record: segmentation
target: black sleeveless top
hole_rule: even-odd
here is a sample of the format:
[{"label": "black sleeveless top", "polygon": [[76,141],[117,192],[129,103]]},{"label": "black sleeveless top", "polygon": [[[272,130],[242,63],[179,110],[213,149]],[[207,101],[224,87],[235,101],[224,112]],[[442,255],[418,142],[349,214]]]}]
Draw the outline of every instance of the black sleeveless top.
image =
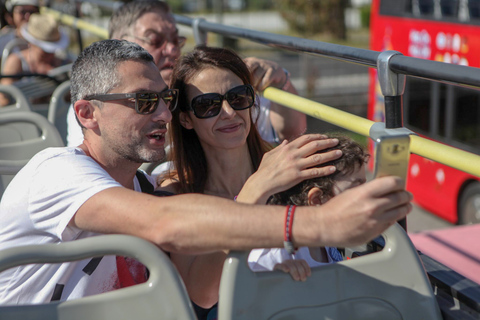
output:
[{"label": "black sleeveless top", "polygon": [[192,301],[192,304],[198,320],[217,320],[218,316],[217,314],[218,312],[218,303],[217,303],[209,309],[205,309],[197,305]]}]

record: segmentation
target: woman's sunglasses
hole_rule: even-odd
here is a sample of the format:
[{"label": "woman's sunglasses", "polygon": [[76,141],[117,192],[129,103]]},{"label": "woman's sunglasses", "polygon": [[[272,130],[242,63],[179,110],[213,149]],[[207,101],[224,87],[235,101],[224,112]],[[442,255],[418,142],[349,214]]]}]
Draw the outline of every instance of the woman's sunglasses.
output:
[{"label": "woman's sunglasses", "polygon": [[161,99],[170,111],[172,111],[176,108],[178,99],[178,89],[167,89],[161,92],[151,92],[129,93],[122,93],[102,94],[87,96],[85,100],[111,101],[118,100],[122,100],[135,99],[135,109],[138,114],[146,115],[154,113],[158,107]]},{"label": "woman's sunglasses", "polygon": [[224,96],[218,93],[206,93],[193,98],[190,105],[196,117],[201,119],[210,118],[218,115],[222,108],[222,103],[225,99],[234,110],[243,110],[252,107],[255,101],[255,94],[252,86],[247,84],[235,87],[226,92]]}]

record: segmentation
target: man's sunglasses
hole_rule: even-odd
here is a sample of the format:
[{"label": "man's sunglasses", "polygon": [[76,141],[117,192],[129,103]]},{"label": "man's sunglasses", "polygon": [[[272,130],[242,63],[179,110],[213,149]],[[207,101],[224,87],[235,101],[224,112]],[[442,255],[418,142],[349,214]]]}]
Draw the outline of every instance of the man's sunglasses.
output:
[{"label": "man's sunglasses", "polygon": [[135,109],[138,114],[146,115],[154,113],[158,107],[161,99],[170,111],[172,111],[176,108],[178,100],[178,89],[167,89],[161,92],[151,92],[129,93],[122,93],[102,94],[87,96],[85,100],[111,101],[120,100],[124,100],[135,99]]},{"label": "man's sunglasses", "polygon": [[247,84],[235,87],[226,92],[224,96],[218,93],[208,93],[197,96],[192,99],[190,106],[197,118],[203,119],[213,117],[218,115],[222,108],[222,101],[226,99],[230,106],[235,110],[241,110],[249,108],[253,106],[255,101],[255,94],[252,86]]}]

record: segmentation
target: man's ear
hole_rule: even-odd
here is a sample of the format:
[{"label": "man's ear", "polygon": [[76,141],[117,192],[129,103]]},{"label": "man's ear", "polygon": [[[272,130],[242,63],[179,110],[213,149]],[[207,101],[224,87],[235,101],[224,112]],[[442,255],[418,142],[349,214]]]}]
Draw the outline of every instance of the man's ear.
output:
[{"label": "man's ear", "polygon": [[78,100],[74,105],[74,109],[76,116],[78,120],[82,125],[84,127],[88,129],[93,129],[97,127],[98,126],[97,121],[95,115],[95,107],[92,103],[91,101],[83,100]]},{"label": "man's ear", "polygon": [[190,116],[187,112],[180,112],[179,117],[180,124],[185,128],[189,130],[193,129],[193,125]]},{"label": "man's ear", "polygon": [[321,205],[328,201],[328,200],[321,189],[317,187],[312,187],[308,192],[308,205],[311,206],[316,206]]}]

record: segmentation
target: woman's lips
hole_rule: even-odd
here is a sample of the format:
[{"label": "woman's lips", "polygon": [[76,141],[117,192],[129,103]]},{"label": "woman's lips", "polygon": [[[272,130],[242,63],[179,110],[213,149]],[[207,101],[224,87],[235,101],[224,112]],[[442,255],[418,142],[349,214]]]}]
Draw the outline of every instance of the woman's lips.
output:
[{"label": "woman's lips", "polygon": [[228,133],[236,131],[241,127],[241,124],[232,124],[230,125],[224,126],[218,129],[218,131],[226,133]]}]

